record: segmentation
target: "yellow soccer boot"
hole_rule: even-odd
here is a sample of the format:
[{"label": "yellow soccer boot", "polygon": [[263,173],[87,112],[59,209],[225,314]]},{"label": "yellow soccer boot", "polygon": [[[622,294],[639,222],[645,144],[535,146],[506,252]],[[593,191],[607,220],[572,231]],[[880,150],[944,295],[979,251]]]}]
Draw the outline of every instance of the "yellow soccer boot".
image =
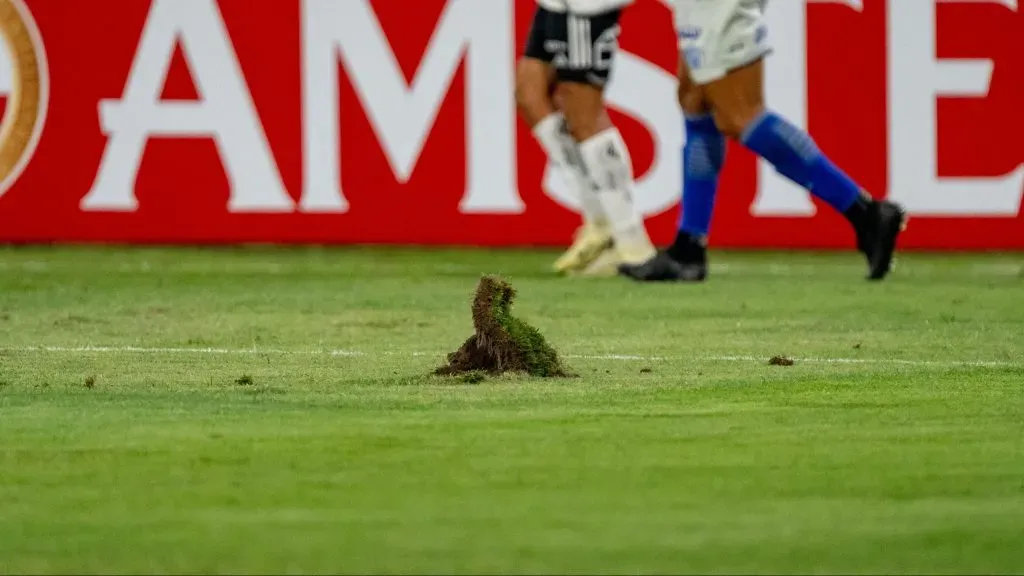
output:
[{"label": "yellow soccer boot", "polygon": [[591,223],[584,223],[576,232],[572,245],[555,262],[553,266],[554,271],[561,274],[568,274],[583,271],[601,255],[612,246],[612,237],[610,229],[606,225]]}]

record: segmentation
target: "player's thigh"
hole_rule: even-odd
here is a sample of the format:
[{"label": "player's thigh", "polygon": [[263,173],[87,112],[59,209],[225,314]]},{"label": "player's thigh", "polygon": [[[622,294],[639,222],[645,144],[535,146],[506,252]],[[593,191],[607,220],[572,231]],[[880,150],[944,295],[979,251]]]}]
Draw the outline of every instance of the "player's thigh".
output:
[{"label": "player's thigh", "polygon": [[611,125],[604,107],[604,88],[611,78],[618,49],[619,24],[620,10],[614,10],[605,13],[586,15],[567,13],[561,19],[555,20],[551,35],[559,49],[553,60],[558,84],[557,94],[570,131],[579,142],[605,129]]},{"label": "player's thigh", "polygon": [[707,114],[710,110],[704,96],[702,86],[694,82],[690,76],[688,67],[684,57],[680,54],[677,72],[678,89],[677,90],[677,97],[680,108],[687,116],[698,116]]},{"label": "player's thigh", "polygon": [[554,111],[555,107],[552,98],[552,90],[554,86],[554,77],[553,70],[549,64],[543,61],[524,56],[518,62],[516,68],[516,79],[515,94],[517,106],[522,117],[531,128]]},{"label": "player's thigh", "polygon": [[763,68],[759,61],[770,52],[761,0],[675,0],[675,16],[681,51],[690,81],[702,87],[701,93],[704,100],[714,111],[723,131],[732,136],[739,135],[748,118],[759,114],[761,109]]},{"label": "player's thigh", "polygon": [[553,112],[552,94],[556,79],[552,62],[554,55],[547,47],[547,34],[552,13],[542,7],[537,6],[523,53],[516,67],[516,80],[515,93],[517,105],[525,121],[532,127],[545,117]]}]

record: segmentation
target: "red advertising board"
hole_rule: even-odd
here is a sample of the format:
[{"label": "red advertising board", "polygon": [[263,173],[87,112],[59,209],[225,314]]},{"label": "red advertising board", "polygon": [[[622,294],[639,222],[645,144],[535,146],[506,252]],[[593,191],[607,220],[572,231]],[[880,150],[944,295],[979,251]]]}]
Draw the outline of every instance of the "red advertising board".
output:
[{"label": "red advertising board", "polygon": [[[0,241],[387,243],[490,245],[566,244],[578,222],[574,201],[547,166],[527,127],[514,115],[514,64],[525,38],[534,4],[527,0],[0,0],[0,91],[6,100],[0,143]],[[1024,16],[1016,0],[786,0],[769,4],[770,56],[766,84],[768,104],[809,128],[823,149],[874,194],[900,200],[913,216],[904,247],[932,249],[1023,249],[1024,134]],[[622,54],[608,90],[608,102],[631,150],[638,179],[637,199],[656,241],[671,237],[678,211],[681,122],[674,104],[676,48],[669,7],[655,0],[638,0],[623,17]],[[850,246],[853,237],[841,220],[737,146],[729,154],[711,239],[717,246],[826,248]]]}]

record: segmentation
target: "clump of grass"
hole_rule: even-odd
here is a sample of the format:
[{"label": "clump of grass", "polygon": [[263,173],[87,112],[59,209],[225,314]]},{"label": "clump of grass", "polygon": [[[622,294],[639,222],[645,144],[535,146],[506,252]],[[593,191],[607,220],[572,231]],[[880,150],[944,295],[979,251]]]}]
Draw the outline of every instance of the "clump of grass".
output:
[{"label": "clump of grass", "polygon": [[506,372],[519,372],[538,377],[569,377],[556,351],[536,328],[512,314],[511,308],[516,292],[510,284],[494,276],[484,276],[478,284],[472,306],[472,317],[475,331],[458,350],[448,355],[448,364],[435,370],[435,375],[462,375],[475,372],[479,373],[498,374]]}]

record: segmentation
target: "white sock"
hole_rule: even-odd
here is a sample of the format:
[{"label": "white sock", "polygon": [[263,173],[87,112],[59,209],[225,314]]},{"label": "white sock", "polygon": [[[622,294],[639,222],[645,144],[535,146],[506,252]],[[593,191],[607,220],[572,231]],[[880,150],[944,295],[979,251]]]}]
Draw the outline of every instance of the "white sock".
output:
[{"label": "white sock", "polygon": [[643,218],[635,208],[633,200],[634,189],[633,172],[630,155],[618,129],[613,127],[596,134],[578,145],[583,161],[593,185],[597,188],[597,196],[608,219],[616,246],[624,253],[646,258],[653,254],[654,250],[645,228]]},{"label": "white sock", "polygon": [[557,167],[570,188],[580,200],[582,214],[585,224],[606,225],[607,221],[601,202],[592,188],[580,163],[579,154],[575,142],[565,129],[564,117],[561,112],[554,112],[537,123],[533,129],[533,133],[550,160]]}]

